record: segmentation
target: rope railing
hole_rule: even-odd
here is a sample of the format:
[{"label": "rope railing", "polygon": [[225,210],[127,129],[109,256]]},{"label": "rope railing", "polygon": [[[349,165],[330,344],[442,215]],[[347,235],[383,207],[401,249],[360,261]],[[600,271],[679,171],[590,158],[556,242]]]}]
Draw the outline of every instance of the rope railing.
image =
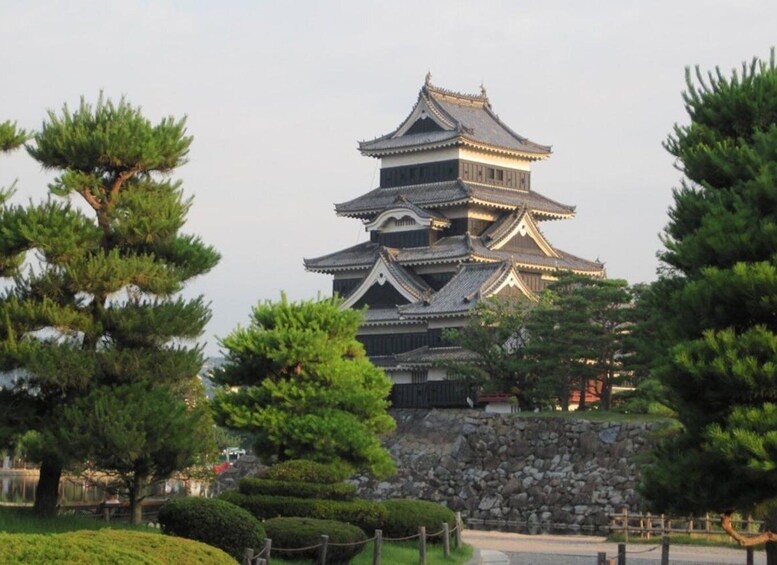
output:
[{"label": "rope railing", "polygon": [[448,523],[443,523],[440,530],[430,534],[426,534],[426,528],[421,526],[418,533],[413,535],[393,538],[383,537],[381,530],[376,530],[375,535],[368,539],[355,542],[329,542],[326,535],[321,535],[322,541],[317,544],[296,548],[285,548],[272,546],[272,540],[268,538],[265,539],[263,548],[256,554],[252,548],[246,549],[241,565],[264,565],[269,562],[272,553],[291,553],[306,552],[319,549],[319,565],[326,565],[326,552],[328,547],[352,547],[374,543],[375,550],[372,562],[376,565],[380,564],[382,542],[401,542],[419,539],[419,564],[424,565],[426,561],[426,539],[443,536],[443,551],[446,558],[450,557],[450,538],[453,534],[457,548],[461,547],[461,532],[463,525],[461,514],[457,511],[455,525],[451,528]]}]

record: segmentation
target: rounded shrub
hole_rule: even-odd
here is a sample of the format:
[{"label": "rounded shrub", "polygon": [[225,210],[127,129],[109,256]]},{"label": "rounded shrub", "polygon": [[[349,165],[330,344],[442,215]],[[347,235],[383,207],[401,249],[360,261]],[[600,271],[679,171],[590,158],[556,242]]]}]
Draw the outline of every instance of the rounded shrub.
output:
[{"label": "rounded shrub", "polygon": [[[402,499],[391,499],[381,503],[387,512],[383,528],[383,536],[393,538],[404,537],[418,534],[419,527],[424,526],[428,534],[439,532],[442,528],[442,523],[447,522],[451,528],[455,525],[455,513],[447,507],[430,501]],[[430,538],[430,542],[441,541],[441,536]]]},{"label": "rounded shrub", "polygon": [[322,535],[328,535],[327,563],[340,564],[347,564],[365,548],[367,537],[365,533],[358,527],[338,521],[291,517],[284,517],[267,520],[265,526],[269,538],[273,540],[273,554],[288,559],[310,559],[315,562],[319,554],[319,547],[302,551],[281,551],[285,550],[316,546],[320,544]]},{"label": "rounded shrub", "polygon": [[327,464],[305,460],[288,460],[272,466],[266,474],[266,478],[278,481],[304,482],[322,484],[332,484],[341,482],[347,479],[350,475],[351,471],[347,466],[340,464]]},{"label": "rounded shrub", "polygon": [[20,564],[44,563],[106,565],[141,563],[145,565],[179,565],[183,563],[197,563],[213,565],[235,565],[235,560],[220,549],[196,541],[131,530],[115,530],[106,528],[101,530],[84,530],[54,534],[16,534],[0,533],[0,563],[11,565]]},{"label": "rounded shrub", "polygon": [[166,534],[200,541],[221,549],[238,560],[242,559],[246,548],[259,549],[262,545],[266,534],[260,522],[248,511],[224,500],[192,497],[171,500],[160,509],[159,520],[162,531]]},{"label": "rounded shrub", "polygon": [[283,481],[255,478],[243,478],[239,484],[239,491],[244,494],[253,495],[291,496],[299,498],[313,498],[331,500],[351,500],[355,497],[356,489],[354,485],[346,483],[322,484],[305,482]]},{"label": "rounded shrub", "polygon": [[219,496],[220,498],[247,510],[258,519],[264,520],[279,517],[302,517],[329,520],[334,520],[352,524],[371,534],[376,529],[381,528],[387,517],[387,512],[381,503],[365,500],[339,501],[263,495],[246,495],[236,491],[228,491]]}]

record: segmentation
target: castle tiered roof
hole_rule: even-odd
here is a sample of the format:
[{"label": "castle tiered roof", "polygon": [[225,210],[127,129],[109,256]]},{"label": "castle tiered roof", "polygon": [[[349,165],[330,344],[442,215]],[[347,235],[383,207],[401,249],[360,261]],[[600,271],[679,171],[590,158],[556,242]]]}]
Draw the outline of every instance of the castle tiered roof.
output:
[{"label": "castle tiered roof", "polygon": [[491,105],[484,89],[477,95],[463,94],[433,86],[431,82],[431,76],[427,74],[427,80],[419,92],[418,99],[409,116],[394,131],[370,141],[360,142],[359,149],[363,154],[375,157],[455,146],[462,146],[534,160],[546,158],[552,152],[550,147],[533,142],[510,129],[492,110]]},{"label": "castle tiered roof", "polygon": [[486,262],[498,262],[512,259],[518,266],[538,269],[548,272],[559,270],[568,270],[583,274],[599,275],[602,271],[604,266],[596,261],[589,261],[553,247],[556,256],[537,255],[533,253],[490,249],[483,240],[485,236],[473,237],[466,234],[461,236],[452,236],[441,239],[432,246],[399,249],[387,248],[375,242],[365,242],[343,250],[316,258],[306,259],[304,263],[306,269],[314,272],[331,273],[352,270],[371,269],[378,257],[381,249],[385,249],[394,256],[399,264],[409,266],[454,263],[465,261]]},{"label": "castle tiered roof", "polygon": [[395,130],[371,141],[359,142],[361,154],[382,159],[379,187],[348,201],[335,204],[336,214],[361,220],[371,240],[303,262],[307,270],[334,275],[333,290],[344,296],[343,307],[366,308],[359,338],[373,361],[393,373],[398,382],[421,382],[428,368],[439,379],[443,361],[471,359],[474,354],[444,342],[445,329],[462,327],[478,301],[491,297],[513,297],[534,300],[560,272],[567,271],[595,277],[604,276],[604,264],[584,259],[552,246],[539,228],[541,221],[573,218],[576,209],[535,192],[531,183],[531,163],[548,157],[552,149],[519,135],[500,120],[493,110],[484,89],[477,95],[462,94],[433,86],[428,77],[411,112]]},{"label": "castle tiered roof", "polygon": [[386,188],[380,187],[352,200],[334,205],[337,215],[358,218],[369,218],[384,210],[400,196],[419,207],[438,210],[457,205],[480,205],[484,207],[499,210],[512,210],[525,205],[539,219],[564,219],[574,217],[575,207],[563,204],[532,191],[522,191],[458,180]]}]

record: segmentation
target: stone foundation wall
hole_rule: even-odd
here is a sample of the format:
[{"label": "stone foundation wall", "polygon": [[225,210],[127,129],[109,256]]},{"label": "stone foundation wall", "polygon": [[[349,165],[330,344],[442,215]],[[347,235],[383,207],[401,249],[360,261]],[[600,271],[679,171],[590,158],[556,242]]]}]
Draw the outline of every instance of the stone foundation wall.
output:
[{"label": "stone foundation wall", "polygon": [[584,527],[598,527],[607,525],[606,514],[620,512],[625,505],[632,511],[639,510],[640,498],[636,491],[638,476],[638,457],[652,447],[651,432],[657,427],[655,423],[613,423],[507,414],[492,414],[471,410],[397,410],[391,412],[397,421],[397,430],[385,443],[398,464],[398,475],[382,482],[360,476],[356,480],[360,497],[378,499],[397,497],[420,498],[443,502],[466,518],[494,522],[516,522],[531,525],[561,524]]}]

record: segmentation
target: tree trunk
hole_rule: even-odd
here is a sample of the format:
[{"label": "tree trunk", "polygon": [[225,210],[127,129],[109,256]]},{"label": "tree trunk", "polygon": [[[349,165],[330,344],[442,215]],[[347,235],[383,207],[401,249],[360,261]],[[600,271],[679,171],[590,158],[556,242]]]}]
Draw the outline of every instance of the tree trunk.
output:
[{"label": "tree trunk", "polygon": [[612,384],[609,377],[604,377],[602,383],[602,388],[600,396],[600,410],[604,411],[608,411],[611,407],[612,391]]},{"label": "tree trunk", "polygon": [[61,464],[56,459],[44,459],[41,464],[39,478],[35,492],[34,513],[40,516],[52,516],[56,514],[58,505],[59,485],[62,472]]},{"label": "tree trunk", "polygon": [[131,519],[131,524],[138,525],[142,523],[142,506],[141,504],[142,492],[144,484],[143,478],[136,476],[131,483],[129,490],[129,499]]},{"label": "tree trunk", "polygon": [[580,387],[579,391],[580,395],[578,407],[578,411],[584,411],[587,409],[586,400],[586,394],[587,390],[588,380],[585,376],[580,376]]}]

